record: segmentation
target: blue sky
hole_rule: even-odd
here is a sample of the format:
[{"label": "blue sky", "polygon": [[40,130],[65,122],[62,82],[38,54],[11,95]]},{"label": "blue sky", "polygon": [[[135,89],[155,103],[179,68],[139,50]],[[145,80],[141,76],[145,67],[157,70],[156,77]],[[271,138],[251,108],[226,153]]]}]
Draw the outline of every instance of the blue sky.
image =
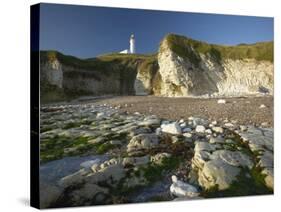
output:
[{"label": "blue sky", "polygon": [[129,40],[130,34],[134,33],[136,38],[136,49],[137,53],[152,53],[157,51],[160,42],[167,33],[174,33],[211,43],[227,45],[235,45],[241,43],[253,43],[263,41],[269,41],[273,40],[273,18],[261,17],[221,15],[197,13],[175,12],[113,8],[86,6],[51,4],[41,4],[40,11],[40,50],[57,50],[65,54],[76,56],[82,58],[87,58],[111,52],[116,52],[129,48]]}]

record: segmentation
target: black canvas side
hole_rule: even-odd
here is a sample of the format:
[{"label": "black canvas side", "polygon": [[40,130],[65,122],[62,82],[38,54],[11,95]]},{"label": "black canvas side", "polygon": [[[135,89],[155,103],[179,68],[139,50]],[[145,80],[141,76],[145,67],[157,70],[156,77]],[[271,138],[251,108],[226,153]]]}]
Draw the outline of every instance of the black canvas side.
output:
[{"label": "black canvas side", "polygon": [[39,158],[40,154],[39,149],[39,144],[40,140],[39,135],[39,111],[40,113],[39,106],[40,108],[39,101],[39,67],[40,52],[39,49],[39,37],[40,15],[40,6],[41,5],[37,4],[30,7],[30,40],[30,65],[31,69],[30,78],[30,89],[31,101],[30,103],[31,107],[31,130],[30,134],[31,138],[30,149],[30,200],[31,207],[40,208],[40,203],[39,180]]}]

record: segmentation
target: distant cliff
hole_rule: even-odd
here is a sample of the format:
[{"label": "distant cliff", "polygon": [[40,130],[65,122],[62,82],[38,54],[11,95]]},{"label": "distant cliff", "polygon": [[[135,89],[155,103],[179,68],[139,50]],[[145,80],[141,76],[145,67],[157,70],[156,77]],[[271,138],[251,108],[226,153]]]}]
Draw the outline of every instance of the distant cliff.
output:
[{"label": "distant cliff", "polygon": [[174,34],[168,34],[161,42],[158,53],[153,55],[125,54],[111,54],[89,59],[81,59],[71,56],[64,55],[56,51],[44,51],[40,52],[40,78],[41,98],[42,102],[55,101],[70,98],[78,97],[82,95],[103,95],[107,94],[118,95],[153,95],[174,97],[177,96],[199,96],[203,95],[212,96],[229,96],[233,95],[238,96],[259,93],[273,94],[273,42],[258,43],[250,45],[243,44],[235,46],[224,46],[214,45],[198,41]]},{"label": "distant cliff", "polygon": [[40,66],[41,98],[44,102],[77,97],[83,95],[104,95],[108,94],[117,95],[145,95],[152,94],[152,79],[158,69],[157,56],[153,55],[118,54],[111,54],[89,59],[81,59],[71,56],[67,56],[55,51],[42,51],[40,55]]},{"label": "distant cliff", "polygon": [[273,93],[273,42],[256,43],[252,45],[224,46],[214,45],[194,40],[178,35],[170,34],[163,39],[160,46],[158,57],[159,70],[161,77],[157,94],[165,96],[194,96],[203,95],[218,96],[243,95],[252,94],[260,92],[269,93]]}]

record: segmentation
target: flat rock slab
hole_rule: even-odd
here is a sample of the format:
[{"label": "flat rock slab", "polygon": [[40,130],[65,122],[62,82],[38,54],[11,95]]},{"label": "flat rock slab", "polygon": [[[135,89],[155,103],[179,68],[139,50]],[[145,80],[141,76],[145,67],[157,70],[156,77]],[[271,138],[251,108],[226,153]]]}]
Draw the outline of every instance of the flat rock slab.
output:
[{"label": "flat rock slab", "polygon": [[220,159],[224,162],[230,165],[237,167],[246,167],[250,169],[255,165],[248,155],[242,153],[238,151],[220,150],[218,150],[214,152],[213,153],[210,157],[212,160],[216,160]]},{"label": "flat rock slab", "polygon": [[260,159],[258,164],[259,164],[260,167],[267,168],[273,168],[273,156],[272,152],[268,151],[264,151],[266,152],[262,152],[262,155],[258,157]]},{"label": "flat rock slab", "polygon": [[217,185],[219,190],[223,190],[229,188],[229,187],[236,179],[236,178],[240,172],[240,168],[230,165],[226,163],[221,159],[215,159],[217,160],[213,160],[206,162],[202,170],[199,170],[198,177],[199,175],[198,181],[201,186],[206,189],[209,189]]},{"label": "flat rock slab", "polygon": [[216,147],[213,145],[207,142],[202,141],[201,143],[201,141],[197,141],[195,144],[195,146],[194,151],[197,152],[202,151],[206,151],[210,152],[216,150]]},{"label": "flat rock slab", "polygon": [[268,150],[273,151],[274,146],[273,137],[273,129],[271,128],[258,128],[250,126],[247,131],[240,132],[240,130],[238,133],[244,141],[245,141],[249,142],[249,146],[252,151]]}]

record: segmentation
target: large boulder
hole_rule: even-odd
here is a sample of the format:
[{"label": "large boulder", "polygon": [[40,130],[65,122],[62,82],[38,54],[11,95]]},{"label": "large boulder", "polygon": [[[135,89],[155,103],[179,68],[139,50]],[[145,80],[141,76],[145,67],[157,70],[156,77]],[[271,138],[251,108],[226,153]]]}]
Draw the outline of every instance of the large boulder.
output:
[{"label": "large boulder", "polygon": [[240,168],[233,166],[230,165],[226,163],[222,160],[220,159],[216,159],[218,160],[211,160],[206,162],[202,170],[199,170],[198,177],[199,175],[198,181],[201,186],[206,189],[210,189],[218,185],[218,189],[221,190],[227,189],[237,178],[236,178],[240,172]]},{"label": "large boulder", "polygon": [[[194,156],[192,160],[192,167],[198,171],[198,182],[203,188],[208,189],[218,186],[218,190],[223,190],[229,188],[231,184],[237,180],[237,176],[242,172],[241,167],[249,169],[253,168],[254,164],[250,157],[242,152],[236,151],[222,150],[218,150],[211,152],[207,151],[211,149],[208,145],[203,147],[199,146],[195,147],[195,152]],[[207,142],[205,142],[197,142],[203,144]]]}]

